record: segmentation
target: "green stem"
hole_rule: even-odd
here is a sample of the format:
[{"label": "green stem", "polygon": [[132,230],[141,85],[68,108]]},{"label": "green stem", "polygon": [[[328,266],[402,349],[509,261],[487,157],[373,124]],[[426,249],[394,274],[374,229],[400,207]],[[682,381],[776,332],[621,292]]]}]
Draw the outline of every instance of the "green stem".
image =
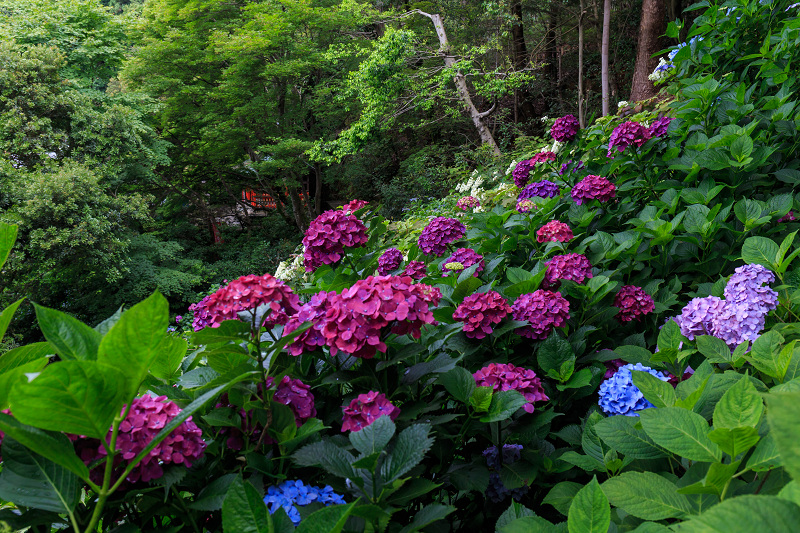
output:
[{"label": "green stem", "polygon": [[[98,500],[93,511],[90,522],[84,533],[90,533],[95,530],[108,497],[112,494],[121,481],[125,479],[125,476],[121,477],[115,485],[111,488],[111,478],[114,466],[114,459],[116,455],[116,442],[119,430],[120,423],[125,418],[118,416],[113,420],[111,439],[108,448],[108,452],[102,486],[98,494]],[[130,404],[125,415],[130,408]]]},{"label": "green stem", "polygon": [[201,533],[201,532],[190,511],[186,505],[183,499],[177,491],[174,485],[170,487],[171,491],[179,503],[178,505],[188,519],[192,527],[192,530],[196,533]]}]

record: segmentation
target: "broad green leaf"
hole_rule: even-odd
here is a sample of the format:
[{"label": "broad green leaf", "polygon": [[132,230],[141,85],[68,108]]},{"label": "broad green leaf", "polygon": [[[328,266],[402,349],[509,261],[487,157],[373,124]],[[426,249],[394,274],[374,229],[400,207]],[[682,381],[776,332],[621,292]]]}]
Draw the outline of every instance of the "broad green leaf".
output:
[{"label": "broad green leaf", "polygon": [[557,511],[566,516],[568,515],[569,509],[575,496],[582,487],[579,483],[568,481],[564,481],[557,484],[548,492],[547,496],[543,499],[542,503],[552,505]]},{"label": "broad green leaf", "polygon": [[381,466],[381,475],[385,483],[390,483],[397,479],[421,462],[423,458],[434,442],[434,438],[429,436],[431,426],[427,424],[415,424],[403,430],[398,436],[393,449]]},{"label": "broad green leaf", "polygon": [[471,276],[462,281],[459,282],[453,292],[452,296],[452,300],[457,304],[463,301],[465,297],[475,292],[483,283],[479,278]]},{"label": "broad green leaf", "polygon": [[24,300],[24,298],[21,298],[13,303],[2,311],[0,314],[0,341],[5,334],[10,323],[17,309]]},{"label": "broad green leaf", "polygon": [[195,345],[206,345],[230,341],[237,342],[241,342],[250,338],[250,325],[240,320],[225,320],[217,328],[207,327],[197,332],[192,336],[192,340]]},{"label": "broad green leaf", "polygon": [[710,494],[720,496],[732,477],[737,471],[741,461],[736,461],[730,464],[716,463],[711,463],[704,479],[690,485],[678,489],[679,494]]},{"label": "broad green leaf", "polygon": [[[433,503],[426,506],[416,513],[412,523],[400,530],[400,533],[410,533],[421,530],[425,527],[434,522],[445,519],[448,515],[456,511],[456,507],[449,505],[445,505]],[[324,533],[329,530],[320,529],[318,533]]]},{"label": "broad green leaf", "polygon": [[784,339],[777,331],[768,331],[757,338],[753,343],[751,350],[744,357],[758,370],[768,375],[781,381],[786,374],[793,350],[793,344],[789,350],[782,350]]},{"label": "broad green leaf", "polygon": [[768,433],[758,444],[747,462],[747,467],[756,472],[770,470],[781,466],[782,464],[780,455],[772,433]]},{"label": "broad green leaf", "polygon": [[516,501],[512,499],[511,504],[508,509],[501,514],[496,523],[495,530],[497,530],[519,518],[531,516],[534,516],[533,511]]},{"label": "broad green leaf", "polygon": [[712,507],[707,511],[680,524],[676,529],[679,533],[785,533],[796,530],[800,520],[800,507],[793,503],[774,496],[756,495],[747,495],[727,499],[719,504]]},{"label": "broad green leaf", "polygon": [[731,360],[731,351],[723,339],[708,335],[702,335],[695,338],[698,350],[711,362],[716,363],[729,363]]},{"label": "broad green leaf", "polygon": [[[2,269],[11,251],[15,242],[19,226],[0,222],[0,269]],[[2,338],[2,334],[0,332],[0,338]]]},{"label": "broad green leaf", "polygon": [[168,302],[158,291],[154,294],[124,312],[120,318],[102,339],[98,353],[98,361],[115,367],[121,370],[127,378],[124,385],[125,393],[128,397],[135,395],[141,383],[147,375],[150,367],[158,356],[178,349],[175,339],[166,334],[169,317]]},{"label": "broad green leaf", "polygon": [[692,512],[692,504],[686,496],[677,493],[677,488],[674,484],[663,477],[651,472],[626,472],[620,475],[611,478],[602,484],[602,488],[611,504],[622,509],[633,516],[647,520],[660,520],[670,518],[681,518]]},{"label": "broad green leaf", "polygon": [[768,408],[767,417],[783,466],[793,479],[800,480],[800,426],[797,415],[800,402],[800,392],[785,392],[781,393],[772,393],[766,396]]},{"label": "broad green leaf", "polygon": [[541,517],[534,515],[519,518],[498,529],[499,533],[567,533],[566,523],[556,525]]},{"label": "broad green leaf", "polygon": [[763,402],[755,387],[749,379],[741,379],[725,392],[715,408],[713,418],[714,428],[728,428],[732,429],[745,426],[757,427],[763,413]]},{"label": "broad green leaf", "polygon": [[641,391],[646,400],[650,401],[656,408],[673,406],[677,400],[675,390],[668,382],[663,381],[647,372],[635,370],[631,372],[633,384]]},{"label": "broad green leaf", "polygon": [[643,430],[636,427],[640,422],[636,417],[618,416],[611,416],[600,421],[593,427],[597,434],[610,448],[632,459],[653,459],[663,457],[667,455],[665,451],[657,446],[653,441]]},{"label": "broad green leaf", "polygon": [[737,161],[742,162],[748,157],[749,157],[753,150],[753,141],[748,135],[741,135],[734,140],[730,147],[732,157]]},{"label": "broad green leaf", "polygon": [[776,260],[779,250],[779,246],[773,241],[767,237],[754,236],[746,239],[742,248],[742,259],[749,264],[760,264],[772,270],[777,270]]},{"label": "broad green leaf", "polygon": [[513,390],[501,391],[493,394],[489,409],[486,415],[480,418],[480,422],[487,423],[505,420],[510,417],[519,409],[528,403],[522,394],[517,391]]},{"label": "broad green leaf", "polygon": [[92,328],[71,316],[56,310],[34,304],[40,329],[47,340],[55,349],[59,356],[65,360],[93,360],[97,358],[98,348],[101,341],[101,335]]},{"label": "broad green leaf", "polygon": [[419,477],[408,480],[404,483],[402,487],[388,497],[387,501],[393,505],[402,506],[406,505],[415,499],[420,497],[441,486],[441,483],[435,483],[424,478]]},{"label": "broad green leaf", "polygon": [[758,432],[754,427],[738,427],[733,429],[727,428],[718,428],[711,431],[708,435],[710,440],[714,442],[726,453],[735,458],[741,453],[745,452],[758,443],[759,439]]},{"label": "broad green leaf", "polygon": [[0,499],[21,506],[61,513],[72,513],[79,500],[81,487],[77,476],[62,466],[52,462],[39,455],[32,452],[24,446],[7,436],[2,443],[3,468],[0,474]]},{"label": "broad green leaf", "polygon": [[469,371],[462,367],[456,367],[445,373],[440,374],[437,381],[444,386],[449,393],[456,399],[464,403],[468,402],[470,397],[476,386],[475,379]]},{"label": "broad green leaf", "polygon": [[320,466],[327,471],[332,474],[339,477],[349,479],[355,479],[358,475],[351,465],[355,461],[355,457],[350,453],[337,446],[331,442],[323,440],[318,442],[307,445],[295,452],[292,457],[297,464],[301,466]]},{"label": "broad green leaf", "polygon": [[478,412],[487,412],[491,404],[493,392],[492,387],[481,386],[475,388],[470,396],[469,404]]},{"label": "broad green leaf", "polygon": [[722,457],[722,452],[717,444],[711,441],[708,437],[710,429],[706,420],[696,413],[679,407],[666,407],[658,409],[647,409],[640,412],[640,417],[643,428],[649,437],[658,445],[682,457],[695,461],[718,462]]},{"label": "broad green leaf", "polygon": [[569,509],[568,522],[569,533],[607,533],[610,525],[610,504],[595,476],[590,482],[577,493]]},{"label": "broad green leaf", "polygon": [[66,468],[84,480],[89,478],[88,468],[76,454],[72,443],[65,435],[54,433],[49,433],[37,428],[23,424],[11,416],[0,413],[0,431],[39,455],[53,462]]},{"label": "broad green leaf", "polygon": [[668,320],[659,333],[657,344],[660,351],[668,351],[673,350],[676,352],[680,349],[681,343],[686,341],[687,339],[681,335],[679,325],[673,320]]},{"label": "broad green leaf", "polygon": [[373,423],[359,431],[352,431],[349,436],[350,441],[354,447],[360,452],[367,455],[383,451],[394,435],[396,430],[396,426],[389,416],[384,415],[376,419]]},{"label": "broad green leaf", "polygon": [[564,362],[574,358],[575,356],[572,346],[566,339],[557,332],[553,332],[540,345],[538,349],[537,358],[539,365],[543,371],[548,372],[553,371],[558,372]]},{"label": "broad green leaf", "polygon": [[40,358],[24,364],[6,372],[0,375],[0,409],[8,408],[8,397],[12,390],[14,383],[21,381],[28,382],[26,374],[39,374],[47,365],[50,359],[46,358]]},{"label": "broad green leaf", "polygon": [[187,504],[187,508],[206,511],[216,511],[221,509],[225,499],[229,492],[231,486],[237,479],[241,480],[237,474],[226,474],[206,484],[193,501]]},{"label": "broad green leaf", "polygon": [[21,422],[38,428],[104,439],[115,416],[119,415],[126,400],[124,385],[126,379],[116,368],[94,361],[73,360],[51,364],[30,382],[19,381],[14,384],[9,399],[14,416]]},{"label": "broad green leaf", "polygon": [[222,524],[224,533],[273,533],[275,529],[267,505],[263,502],[263,497],[253,485],[237,477],[230,486],[222,504]]},{"label": "broad green leaf", "polygon": [[166,336],[160,345],[160,350],[157,356],[153,360],[149,368],[152,375],[160,379],[167,380],[171,380],[175,378],[188,348],[188,342],[182,338]]},{"label": "broad green leaf", "polygon": [[50,355],[56,353],[48,342],[40,342],[18,347],[8,351],[4,354],[0,355],[0,375],[37,360],[46,359]]},{"label": "broad green leaf", "polygon": [[793,480],[783,487],[778,494],[778,497],[795,503],[795,504],[800,505],[800,482]]}]

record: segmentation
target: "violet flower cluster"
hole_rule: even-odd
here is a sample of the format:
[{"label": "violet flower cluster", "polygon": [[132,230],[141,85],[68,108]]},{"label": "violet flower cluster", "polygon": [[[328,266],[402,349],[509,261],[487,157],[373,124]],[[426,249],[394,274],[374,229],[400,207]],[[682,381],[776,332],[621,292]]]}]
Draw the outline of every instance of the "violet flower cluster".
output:
[{"label": "violet flower cluster", "polygon": [[389,416],[393,421],[397,418],[401,412],[399,408],[395,406],[386,398],[385,394],[371,391],[365,394],[361,394],[352,400],[348,406],[343,406],[343,415],[342,432],[350,431],[356,432],[370,425],[381,416]]},{"label": "violet flower cluster", "polygon": [[406,266],[403,275],[408,276],[415,280],[420,280],[426,277],[427,273],[427,267],[425,263],[421,261],[410,261]]},{"label": "violet flower cluster", "polygon": [[519,500],[526,495],[529,490],[528,484],[515,489],[508,489],[502,482],[499,474],[503,464],[513,464],[521,458],[522,445],[506,444],[502,448],[502,453],[499,452],[496,446],[488,448],[482,452],[488,467],[492,471],[487,489],[487,497],[492,501],[496,503],[500,503],[510,496],[515,500]]},{"label": "violet flower cluster", "polygon": [[493,333],[493,326],[499,323],[511,312],[511,308],[505,298],[495,291],[488,291],[484,293],[475,293],[465,298],[453,314],[453,319],[464,323],[463,328],[464,334],[469,338],[482,339]]},{"label": "violet flower cluster", "polygon": [[[571,159],[566,162],[562,164],[559,171],[559,175],[564,175],[574,161]],[[578,160],[577,162],[571,170],[572,171],[578,170],[584,168],[584,163],[582,160]]]},{"label": "violet flower cluster", "polygon": [[539,243],[550,242],[567,242],[574,238],[574,235],[571,229],[568,225],[557,220],[552,220],[537,230],[537,240]]},{"label": "violet flower cluster", "polygon": [[287,480],[277,486],[270,486],[263,500],[269,509],[270,514],[273,514],[282,507],[295,526],[299,525],[301,521],[301,516],[296,506],[305,506],[313,502],[321,503],[327,506],[346,503],[343,497],[335,492],[331,486],[326,486],[322,488],[303,484],[300,480]]},{"label": "violet flower cluster", "polygon": [[541,286],[546,289],[557,288],[560,284],[560,280],[569,280],[581,284],[586,279],[593,277],[591,264],[586,256],[581,254],[571,253],[572,254],[558,255],[553,257],[545,263],[547,270]]},{"label": "violet flower cluster", "polygon": [[397,248],[389,248],[378,258],[378,272],[382,275],[388,275],[399,267],[403,260],[403,255]]},{"label": "violet flower cluster", "polygon": [[595,175],[588,175],[571,189],[571,196],[577,205],[582,205],[583,202],[595,199],[601,202],[606,202],[612,199],[616,196],[616,187],[607,178]]},{"label": "violet flower cluster", "polygon": [[457,207],[465,211],[469,209],[475,208],[480,206],[479,200],[473,196],[466,196],[459,199],[456,204]]},{"label": "violet flower cluster", "polygon": [[614,129],[609,139],[608,157],[613,157],[614,151],[621,152],[631,146],[640,147],[650,139],[650,134],[647,128],[643,124],[633,121],[628,121],[621,124]]},{"label": "violet flower cluster", "polygon": [[555,121],[550,131],[551,137],[558,142],[569,142],[576,136],[580,126],[577,118],[571,114],[559,118]]},{"label": "violet flower cluster", "polygon": [[516,186],[522,188],[528,183],[530,174],[536,164],[544,162],[551,162],[556,160],[556,155],[552,152],[547,151],[537,153],[531,159],[520,161],[512,172],[513,179]]},{"label": "violet flower cluster", "polygon": [[559,293],[541,289],[534,292],[521,295],[512,305],[512,315],[515,320],[527,320],[529,325],[516,329],[517,334],[527,338],[545,340],[554,328],[563,326],[570,317],[569,312],[569,302]]},{"label": "violet flower cluster", "polygon": [[614,299],[613,305],[619,309],[616,318],[621,322],[628,322],[634,320],[640,321],[642,317],[654,311],[655,307],[653,298],[640,287],[632,285],[624,285],[617,294]]},{"label": "violet flower cluster", "polygon": [[794,213],[790,210],[787,214],[780,218],[779,218],[777,222],[779,223],[792,222],[797,220]]},{"label": "violet flower cluster", "polygon": [[544,180],[532,183],[527,185],[518,195],[518,201],[534,197],[551,198],[558,196],[560,193],[560,189],[558,185],[548,180]]},{"label": "violet flower cluster", "polygon": [[262,276],[250,275],[240,277],[188,308],[194,312],[193,325],[194,330],[198,331],[206,327],[218,328],[223,320],[234,320],[239,319],[239,313],[245,311],[251,311],[263,305],[270,305],[271,312],[267,315],[263,325],[270,327],[276,324],[285,324],[289,316],[295,314],[299,309],[299,298],[288,285],[268,274]]},{"label": "violet flower cluster", "polygon": [[661,117],[654,121],[651,125],[648,131],[648,135],[652,138],[659,137],[666,135],[670,123],[675,119],[672,117]]},{"label": "violet flower cluster", "polygon": [[638,411],[655,406],[644,398],[643,394],[632,382],[632,370],[643,371],[647,372],[665,382],[670,379],[661,372],[637,363],[636,365],[630,364],[624,365],[611,377],[601,383],[599,391],[599,405],[604,412],[611,415],[639,416]]},{"label": "violet flower cluster", "polygon": [[[309,419],[317,415],[314,396],[311,392],[311,387],[298,379],[292,379],[286,374],[277,385],[273,400],[288,406],[294,414],[297,427],[301,426]],[[272,378],[270,377],[267,382],[271,382]]]},{"label": "violet flower cluster", "polygon": [[446,252],[448,245],[464,237],[466,233],[466,227],[459,221],[453,218],[441,217],[436,217],[424,228],[418,240],[419,248],[423,253],[441,256]]},{"label": "violet flower cluster", "polygon": [[536,204],[530,199],[523,199],[517,201],[516,208],[517,211],[522,214],[528,213],[532,210],[536,210],[537,208]]},{"label": "violet flower cluster", "polygon": [[[473,275],[474,277],[478,277],[479,273],[483,271],[485,266],[485,262],[483,256],[479,254],[470,248],[459,248],[443,263],[442,268],[443,274],[446,278],[451,272],[460,272],[475,264],[479,265]],[[455,269],[449,269],[445,266],[452,263],[457,263],[461,264],[461,268]]]},{"label": "violet flower cluster", "polygon": [[366,227],[358,218],[343,211],[329,210],[318,216],[309,226],[302,241],[304,246],[304,266],[311,273],[324,264],[334,264],[341,260],[345,248],[360,247],[367,243],[368,239]]},{"label": "violet flower cluster", "polygon": [[549,399],[545,393],[540,380],[533,370],[514,366],[513,364],[492,363],[472,374],[477,386],[483,386],[492,387],[494,392],[517,390],[528,401],[522,408],[529,413],[534,413],[534,402],[545,401]]}]

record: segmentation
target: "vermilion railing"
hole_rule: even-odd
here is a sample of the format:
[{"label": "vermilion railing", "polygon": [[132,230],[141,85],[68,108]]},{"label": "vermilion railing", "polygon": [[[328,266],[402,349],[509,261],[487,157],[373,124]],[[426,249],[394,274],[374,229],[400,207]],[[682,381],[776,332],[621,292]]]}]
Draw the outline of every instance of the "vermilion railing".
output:
[{"label": "vermilion railing", "polygon": [[[275,199],[270,194],[258,192],[250,189],[246,189],[242,191],[242,201],[254,208],[267,209],[274,209],[277,207]],[[300,200],[304,203],[307,203],[308,197],[306,193],[299,193]]]}]

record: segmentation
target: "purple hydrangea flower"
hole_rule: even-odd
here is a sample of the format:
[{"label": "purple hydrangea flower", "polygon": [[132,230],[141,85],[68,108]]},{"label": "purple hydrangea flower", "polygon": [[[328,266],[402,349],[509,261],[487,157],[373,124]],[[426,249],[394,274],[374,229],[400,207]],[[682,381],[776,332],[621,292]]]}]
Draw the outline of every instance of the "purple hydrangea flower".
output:
[{"label": "purple hydrangea flower", "polygon": [[655,120],[649,129],[648,133],[651,138],[664,136],[667,132],[669,125],[674,119],[673,117],[662,117]]},{"label": "purple hydrangea flower", "polygon": [[512,305],[513,320],[527,320],[529,325],[516,329],[517,334],[532,339],[545,340],[554,328],[563,326],[570,317],[569,312],[569,302],[558,293],[540,289],[534,292],[521,295]]},{"label": "purple hydrangea flower", "polygon": [[318,216],[309,226],[302,241],[304,246],[304,266],[311,273],[324,264],[333,264],[341,260],[345,248],[362,246],[367,243],[368,239],[366,227],[358,218],[343,211],[329,210]]},{"label": "purple hydrangea flower", "polygon": [[529,174],[538,163],[555,161],[556,157],[555,153],[547,151],[535,154],[531,159],[522,161],[518,164],[512,172],[512,176],[516,186],[522,188],[529,182]]},{"label": "purple hydrangea flower", "polygon": [[601,202],[608,202],[616,196],[616,187],[607,178],[595,175],[588,175],[571,189],[571,196],[577,205],[582,205],[583,202],[595,199]]},{"label": "purple hydrangea flower", "polygon": [[577,118],[571,114],[558,118],[551,128],[550,133],[553,139],[559,142],[567,142],[572,140],[576,136],[579,129],[579,122]]},{"label": "purple hydrangea flower", "polygon": [[674,318],[680,327],[681,334],[690,340],[694,340],[696,336],[711,335],[711,324],[712,318],[724,307],[724,302],[718,297],[711,296],[702,298],[694,298],[682,309],[681,314]]},{"label": "purple hydrangea flower", "polygon": [[446,246],[464,237],[466,232],[466,227],[459,221],[452,218],[440,217],[436,217],[424,228],[418,240],[419,247],[424,253],[439,256],[443,255],[447,250]]},{"label": "purple hydrangea flower", "polygon": [[385,394],[371,391],[365,394],[361,394],[352,400],[348,406],[343,406],[343,417],[342,432],[349,431],[356,432],[370,425],[381,416],[389,416],[393,421],[397,418],[401,412],[399,408],[395,406],[386,398]]},{"label": "purple hydrangea flower", "polygon": [[382,254],[378,260],[378,270],[381,275],[388,275],[399,267],[403,260],[402,252],[395,248],[390,248]]},{"label": "purple hydrangea flower", "polygon": [[[446,278],[451,272],[460,272],[469,267],[477,263],[480,264],[472,276],[478,277],[479,273],[484,270],[485,262],[482,255],[479,254],[470,248],[459,248],[443,263],[441,268]],[[452,270],[445,267],[450,263],[460,263],[464,268]]]},{"label": "purple hydrangea flower", "polygon": [[502,455],[495,446],[488,448],[482,452],[488,467],[493,471],[490,476],[490,481],[487,490],[487,497],[492,501],[499,504],[509,496],[519,501],[529,490],[529,486],[525,485],[516,489],[509,489],[502,483],[499,473],[503,464],[512,464],[521,458],[522,445],[506,444],[502,448]]},{"label": "purple hydrangea flower", "polygon": [[406,266],[403,275],[408,276],[415,280],[420,280],[426,277],[427,273],[427,268],[425,263],[421,261],[410,261]]},{"label": "purple hydrangea flower", "polygon": [[654,311],[655,307],[653,298],[640,287],[632,285],[624,285],[614,298],[614,306],[620,309],[616,317],[619,321],[624,322],[635,320],[639,321],[645,315]]},{"label": "purple hydrangea flower", "polygon": [[310,386],[297,379],[293,379],[286,375],[282,379],[277,385],[277,389],[273,397],[274,400],[290,407],[295,417],[297,427],[301,426],[310,418],[315,417],[317,413],[315,408],[314,397],[310,390]]},{"label": "purple hydrangea flower", "polygon": [[746,341],[752,342],[758,338],[765,325],[766,315],[756,307],[751,307],[747,302],[739,303],[724,300],[721,309],[712,316],[710,333],[726,342],[731,349]]},{"label": "purple hydrangea flower", "polygon": [[749,264],[737,268],[729,280],[724,290],[724,296],[728,302],[743,303],[755,311],[764,315],[778,307],[778,293],[767,285],[775,281],[775,275],[769,270],[760,264]]},{"label": "purple hydrangea flower", "polygon": [[560,193],[560,189],[558,185],[548,180],[544,180],[532,183],[526,186],[519,194],[517,201],[534,197],[552,198],[558,196]]},{"label": "purple hydrangea flower", "polygon": [[326,486],[322,488],[306,485],[300,480],[287,480],[277,486],[269,486],[263,502],[268,506],[270,514],[274,514],[279,508],[283,508],[296,527],[301,521],[301,516],[296,506],[305,506],[313,502],[319,502],[326,506],[346,503],[342,496],[334,492],[332,486]]},{"label": "purple hydrangea flower", "polygon": [[[572,158],[566,162],[562,164],[559,171],[559,175],[564,175],[573,161]],[[575,165],[572,171],[578,170],[584,168],[584,162],[580,159]]]},{"label": "purple hydrangea flower", "polygon": [[650,134],[647,128],[643,124],[633,121],[629,121],[621,124],[614,129],[610,137],[609,142],[608,157],[613,157],[613,150],[615,149],[619,152],[630,146],[641,147],[646,141],[650,139]]},{"label": "purple hydrangea flower", "polygon": [[557,288],[560,284],[560,280],[569,280],[578,283],[583,283],[585,279],[592,278],[591,264],[585,255],[572,253],[573,254],[557,255],[546,262],[547,270],[542,285],[544,289]]},{"label": "purple hydrangea flower", "polygon": [[665,382],[670,379],[662,373],[638,363],[636,365],[630,364],[623,366],[611,377],[601,383],[599,391],[599,405],[604,412],[611,415],[639,416],[638,411],[655,406],[645,399],[641,391],[632,382],[632,370],[645,371]]}]

